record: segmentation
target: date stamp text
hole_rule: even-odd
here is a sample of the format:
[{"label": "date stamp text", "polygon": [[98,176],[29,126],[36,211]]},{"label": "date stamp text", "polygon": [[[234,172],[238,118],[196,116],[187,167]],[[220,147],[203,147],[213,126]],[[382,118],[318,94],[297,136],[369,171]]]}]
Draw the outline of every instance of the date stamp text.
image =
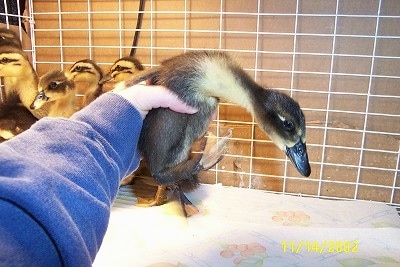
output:
[{"label": "date stamp text", "polygon": [[309,253],[357,253],[359,244],[357,240],[330,240],[316,241],[301,240],[297,241],[282,241],[281,243],[282,249],[284,253],[295,253],[297,254],[306,252]]}]

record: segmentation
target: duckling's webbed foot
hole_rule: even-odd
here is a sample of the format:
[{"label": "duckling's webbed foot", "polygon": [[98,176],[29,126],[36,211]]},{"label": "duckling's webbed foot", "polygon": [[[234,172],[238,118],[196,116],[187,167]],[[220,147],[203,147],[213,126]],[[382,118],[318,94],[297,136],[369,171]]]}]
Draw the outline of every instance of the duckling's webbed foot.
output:
[{"label": "duckling's webbed foot", "polygon": [[163,204],[167,202],[166,188],[165,186],[157,185],[153,179],[150,173],[147,165],[145,161],[141,161],[141,162],[137,170],[131,175],[125,178],[120,184],[132,184],[132,187],[137,199],[137,203],[135,203],[135,206],[143,207],[147,207],[158,206]]},{"label": "duckling's webbed foot", "polygon": [[166,186],[159,186],[158,185],[157,190],[153,198],[147,199],[145,199],[138,197],[138,202],[134,204],[136,205],[134,206],[143,207],[147,207],[158,206],[163,204],[167,201],[166,190]]},{"label": "duckling's webbed foot", "polygon": [[176,200],[180,205],[182,209],[183,214],[185,217],[189,217],[198,213],[199,213],[199,211],[196,206],[192,204],[192,203],[186,196],[181,188],[178,184],[174,184],[167,187],[172,191],[171,201]]}]

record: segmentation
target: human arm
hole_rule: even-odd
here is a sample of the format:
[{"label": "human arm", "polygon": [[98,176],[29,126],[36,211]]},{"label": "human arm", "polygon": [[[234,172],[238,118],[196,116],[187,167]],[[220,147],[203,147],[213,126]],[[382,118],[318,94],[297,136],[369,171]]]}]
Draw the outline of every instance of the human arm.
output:
[{"label": "human arm", "polygon": [[[153,86],[139,89],[138,84],[136,90],[105,94],[86,108],[75,114],[70,119],[52,118],[45,118],[36,123],[32,128],[11,140],[0,145],[0,263],[12,263],[17,260],[30,264],[34,262],[54,266],[62,264],[69,266],[90,266],[100,246],[106,230],[111,206],[117,192],[120,180],[137,168],[140,158],[137,148],[137,144],[143,119],[149,109],[153,107],[172,107],[177,111],[193,112],[162,88]],[[143,93],[137,90],[150,90]]]}]

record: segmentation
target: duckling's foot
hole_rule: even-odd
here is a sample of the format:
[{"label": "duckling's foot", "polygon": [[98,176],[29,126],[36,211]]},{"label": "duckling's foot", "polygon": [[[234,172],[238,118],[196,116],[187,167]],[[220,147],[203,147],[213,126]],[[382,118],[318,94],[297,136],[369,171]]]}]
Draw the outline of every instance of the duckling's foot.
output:
[{"label": "duckling's foot", "polygon": [[140,207],[147,207],[158,206],[164,204],[167,200],[166,191],[166,187],[164,186],[159,186],[158,185],[157,190],[153,198],[148,199],[140,197],[137,197],[138,201],[139,202],[134,204],[134,205]]},{"label": "duckling's foot", "polygon": [[199,211],[197,207],[187,198],[185,194],[181,191],[181,197],[183,204],[184,209],[184,213],[186,217],[189,217],[198,213],[199,213]]},{"label": "duckling's foot", "polygon": [[185,217],[189,217],[198,213],[200,213],[199,212],[198,208],[194,205],[192,203],[186,196],[179,185],[177,184],[173,184],[168,187],[171,191],[172,195],[171,196],[171,201],[177,201],[180,205],[182,209],[183,214]]}]

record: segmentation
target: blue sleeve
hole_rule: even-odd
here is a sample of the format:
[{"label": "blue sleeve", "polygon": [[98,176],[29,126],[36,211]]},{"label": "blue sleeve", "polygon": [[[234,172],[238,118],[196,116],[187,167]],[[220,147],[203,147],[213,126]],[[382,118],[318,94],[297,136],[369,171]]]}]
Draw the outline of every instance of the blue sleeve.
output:
[{"label": "blue sleeve", "polygon": [[0,265],[91,266],[106,231],[110,213],[110,207],[117,193],[120,180],[137,168],[140,158],[137,147],[142,121],[140,114],[129,102],[120,96],[112,93],[107,93],[96,100],[89,106],[73,115],[70,119],[54,118],[45,118],[39,121],[24,133],[0,145]]}]

